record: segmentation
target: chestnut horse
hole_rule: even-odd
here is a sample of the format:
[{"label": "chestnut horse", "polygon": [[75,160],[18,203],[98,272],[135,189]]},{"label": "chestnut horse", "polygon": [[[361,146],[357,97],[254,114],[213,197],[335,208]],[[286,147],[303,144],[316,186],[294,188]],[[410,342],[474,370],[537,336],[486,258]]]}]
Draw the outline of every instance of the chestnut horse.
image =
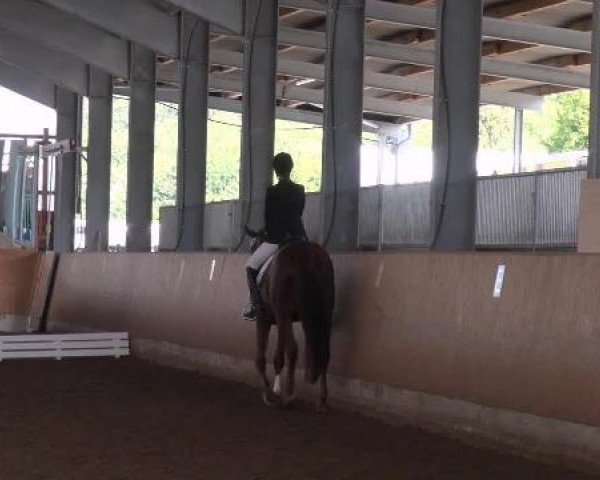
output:
[{"label": "chestnut horse", "polygon": [[[262,280],[260,287],[262,306],[257,313],[257,339],[256,366],[264,387],[263,398],[266,404],[286,404],[293,399],[295,390],[295,371],[298,354],[298,347],[293,330],[293,322],[301,322],[305,338],[305,365],[307,382],[314,384],[319,380],[319,391],[318,408],[323,411],[327,405],[327,372],[330,356],[330,339],[335,293],[333,266],[329,254],[318,244],[306,242],[287,245],[282,248],[269,266]],[[274,356],[275,379],[272,389],[266,373],[266,352],[270,330],[273,325],[277,325],[277,344]],[[281,385],[281,374],[287,357],[287,375],[285,385]],[[258,234],[253,243],[253,248],[257,248],[261,240]]]}]

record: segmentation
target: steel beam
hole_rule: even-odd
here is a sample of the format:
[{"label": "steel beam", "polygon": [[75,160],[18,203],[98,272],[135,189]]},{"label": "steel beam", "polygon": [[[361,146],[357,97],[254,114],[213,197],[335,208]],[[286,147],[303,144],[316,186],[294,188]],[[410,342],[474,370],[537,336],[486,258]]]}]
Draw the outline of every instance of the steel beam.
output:
[{"label": "steel beam", "polygon": [[[389,115],[396,115],[414,118],[427,118],[431,119],[433,114],[432,108],[430,103],[405,102],[371,97],[365,97],[363,103],[364,111]],[[313,89],[301,87],[277,85],[275,92],[277,98],[283,100],[299,101],[319,105],[323,105],[324,101],[324,92],[320,89]],[[239,92],[243,89],[240,81],[212,77],[209,82],[210,89],[214,91],[231,92]]]},{"label": "steel beam", "polygon": [[[504,19],[485,17],[483,21],[483,36],[487,38],[504,40],[559,48],[583,52],[591,52],[591,36],[588,32],[584,32],[526,22]],[[395,3],[379,0],[366,0],[366,17],[371,20],[379,21],[401,25],[434,30],[436,25],[436,13],[434,9]],[[296,8],[318,12],[324,11],[324,6],[317,1],[305,0],[280,0],[280,6]]]},{"label": "steel beam", "polygon": [[5,63],[19,67],[46,78],[55,84],[82,95],[87,95],[87,68],[85,63],[70,55],[58,52],[0,27],[0,59]]},{"label": "steel beam", "polygon": [[131,66],[130,81],[131,91],[129,121],[129,141],[126,214],[127,220],[127,226],[126,247],[128,252],[149,252],[151,248],[151,235],[154,159],[155,105],[155,56],[152,51],[132,43],[131,50]]},{"label": "steel beam", "polygon": [[575,88],[590,88],[590,76],[586,73],[541,65],[531,64],[523,64],[486,58],[482,58],[481,63],[481,72],[486,75],[519,79],[545,84]]},{"label": "steel beam", "polygon": [[[168,14],[144,0],[43,0],[43,2],[75,15],[89,22],[121,37],[132,41],[160,53],[177,57],[179,56],[178,29],[178,18]],[[63,25],[56,28],[63,28]]]},{"label": "steel beam", "polygon": [[[111,34],[70,14],[66,14],[59,10],[32,0],[1,0],[0,5],[0,25],[9,30],[35,41],[42,43],[48,47],[70,54],[85,62],[96,66],[123,78],[128,78],[128,47],[126,42]],[[68,28],[59,27],[68,24]]]},{"label": "steel beam", "polygon": [[[323,119],[322,113],[287,107],[276,107],[276,116],[277,119],[314,125],[322,125]],[[229,99],[221,97],[210,96],[208,99],[208,105],[209,109],[236,113],[242,113],[242,104],[241,100]],[[161,102],[178,103],[180,96],[180,92],[172,88],[158,88],[156,92],[156,100]],[[118,95],[129,96],[130,92],[129,87],[115,87],[114,92]],[[374,127],[371,122],[363,122],[363,131],[368,132],[377,132],[378,128]]]},{"label": "steel beam", "polygon": [[495,18],[485,18],[483,22],[484,34],[486,38],[553,47],[563,49],[579,52],[591,52],[591,34],[588,32],[573,30],[566,28],[560,28],[542,25],[530,22],[520,22]]},{"label": "steel beam", "polygon": [[[553,85],[575,88],[589,88],[590,82],[589,76],[585,73],[540,65],[512,62],[487,58],[483,58],[481,66],[481,73],[489,76],[506,77]],[[365,56],[418,65],[433,67],[435,63],[435,51],[422,49],[414,47],[375,40],[365,40]],[[324,50],[325,44],[325,34],[317,32],[285,27],[280,29],[279,36],[280,43],[319,50]]]},{"label": "steel beam", "polygon": [[[73,252],[74,240],[74,227],[76,207],[76,177],[78,157],[76,153],[68,153],[59,156],[57,164],[56,197],[54,224],[54,250],[58,252]],[[79,145],[81,126],[81,104],[80,97],[75,93],[59,88],[57,92],[57,140],[70,139],[75,140]]]},{"label": "steel beam", "polygon": [[[426,96],[434,96],[434,82],[431,80],[371,72],[364,72],[364,87]],[[489,87],[481,86],[481,102],[517,108],[537,110],[541,109],[543,102],[541,97],[514,92],[498,92]],[[278,74],[319,80],[323,81],[325,77],[325,70],[323,65],[284,59],[278,59]],[[211,52],[211,63],[216,65],[231,66],[238,68],[243,68],[243,56],[240,52],[216,49]]]},{"label": "steel beam", "polygon": [[92,67],[90,71],[89,102],[89,129],[90,133],[88,147],[86,207],[86,228],[85,232],[86,244],[86,252],[104,252],[108,250],[108,234],[110,203],[111,142],[112,124],[112,102],[113,79],[111,75]]},{"label": "steel beam", "polygon": [[208,1],[186,0],[166,0],[171,4],[183,9],[192,14],[203,19],[207,22],[220,26],[238,35],[243,34],[243,22],[244,0],[230,0]]},{"label": "steel beam", "polygon": [[526,110],[541,111],[544,103],[544,97],[515,92],[501,92],[497,91],[492,87],[481,85],[480,88],[480,100],[482,104],[487,104],[496,105]]},{"label": "steel beam", "polygon": [[595,1],[593,9],[593,42],[592,61],[591,84],[590,124],[589,135],[589,150],[587,170],[589,179],[600,178],[600,1]]},{"label": "steel beam", "polygon": [[317,0],[279,0],[280,7],[284,7],[293,8],[301,10],[306,10],[316,12],[325,12],[325,7],[324,3]]},{"label": "steel beam", "polygon": [[[323,117],[321,113],[286,107],[276,107],[276,115],[277,119],[315,125],[322,125],[322,121]],[[220,97],[209,97],[209,109],[238,113],[242,113],[242,102],[238,100],[228,99]]]},{"label": "steel beam", "polygon": [[358,245],[359,196],[360,182],[360,149],[362,142],[363,95],[365,0],[333,0],[328,4],[327,21],[327,51],[326,55],[327,81],[325,96],[322,183],[322,222],[321,231],[323,242],[331,250],[354,250]]},{"label": "steel beam", "polygon": [[17,93],[40,103],[51,108],[56,108],[56,87],[51,83],[41,78],[26,71],[8,64],[0,61],[0,85]]},{"label": "steel beam", "polygon": [[206,189],[207,135],[208,102],[209,46],[209,23],[183,12],[181,20],[181,50],[184,56],[181,65],[181,96],[179,114],[179,157],[177,187],[180,226],[177,237],[177,250],[187,252],[200,251],[203,246],[203,232]]},{"label": "steel beam", "polygon": [[479,87],[480,77],[482,0],[446,0],[438,3],[438,28],[436,72],[436,90],[434,104],[434,168],[431,199],[432,237],[431,248],[438,250],[472,250],[475,240],[477,158],[479,131]]},{"label": "steel beam", "polygon": [[242,154],[240,178],[240,196],[243,207],[242,223],[241,228],[248,226],[259,229],[264,227],[264,203],[267,189],[272,181],[272,160],[274,149],[276,94],[276,79],[278,16],[278,0],[246,0],[245,24],[246,32],[246,40],[244,44],[244,73],[242,127]]}]

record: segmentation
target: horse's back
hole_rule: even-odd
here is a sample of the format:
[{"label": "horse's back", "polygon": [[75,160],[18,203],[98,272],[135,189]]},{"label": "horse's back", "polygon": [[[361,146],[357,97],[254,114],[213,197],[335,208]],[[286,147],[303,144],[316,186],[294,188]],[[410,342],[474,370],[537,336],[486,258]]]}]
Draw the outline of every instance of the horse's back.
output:
[{"label": "horse's back", "polygon": [[307,303],[329,310],[333,309],[334,295],[334,274],[331,259],[327,251],[317,244],[308,242],[309,243],[294,244],[284,247],[275,259],[270,280],[272,291],[274,295],[273,302],[278,303],[295,304],[296,308],[301,306],[308,307]]}]

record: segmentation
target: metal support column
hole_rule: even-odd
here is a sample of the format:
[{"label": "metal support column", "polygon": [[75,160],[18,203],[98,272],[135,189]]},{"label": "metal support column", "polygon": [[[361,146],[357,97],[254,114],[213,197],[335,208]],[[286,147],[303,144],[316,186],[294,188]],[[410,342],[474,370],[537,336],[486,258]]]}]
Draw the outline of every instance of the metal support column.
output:
[{"label": "metal support column", "polygon": [[362,137],[363,79],[365,6],[365,0],[330,0],[327,16],[326,83],[324,121],[324,148],[322,189],[322,234],[324,243],[332,250],[352,250],[358,247],[359,190],[360,186],[360,158]]},{"label": "metal support column", "polygon": [[482,22],[482,0],[444,0],[438,2],[437,21],[437,43],[434,112],[434,167],[432,189],[432,248],[438,250],[470,250],[474,248],[476,207],[476,164],[478,140]]},{"label": "metal support column", "polygon": [[181,19],[181,92],[179,127],[179,156],[177,188],[179,212],[179,230],[177,234],[177,251],[197,251],[202,249],[206,183],[207,139],[209,47],[209,24],[198,18],[183,12]]},{"label": "metal support column", "polygon": [[240,179],[240,197],[242,201],[241,227],[249,226],[255,229],[264,227],[264,205],[266,189],[272,182],[271,165],[274,149],[276,94],[276,80],[278,17],[278,0],[246,0],[245,17],[244,66],[244,82],[242,122],[242,147]]},{"label": "metal support column", "polygon": [[130,98],[129,131],[128,173],[127,182],[127,228],[126,247],[128,252],[149,252],[151,248],[151,234],[152,212],[155,115],[155,56],[153,52],[146,48],[132,43],[130,59]]},{"label": "metal support column", "polygon": [[108,233],[110,202],[111,139],[112,123],[112,102],[113,79],[111,75],[95,68],[91,67],[89,81],[89,129],[91,133],[89,137],[86,203],[86,252],[103,252],[108,250]]},{"label": "metal support column", "polygon": [[[4,231],[6,227],[6,205],[7,201],[6,197],[7,191],[7,184],[10,173],[8,169],[1,175],[0,184],[0,231]],[[5,141],[0,139],[0,155],[2,155],[2,160],[1,164],[6,164],[9,168],[10,164],[10,159],[5,159],[4,153],[5,145]]]},{"label": "metal support column", "polygon": [[513,144],[514,148],[513,173],[521,173],[522,167],[523,139],[523,125],[524,113],[523,109],[519,109],[515,109],[514,130],[514,140]]},{"label": "metal support column", "polygon": [[[76,153],[66,153],[57,158],[56,200],[54,222],[54,250],[58,252],[72,252],[74,245],[74,229],[76,202],[77,161],[79,160]],[[75,93],[57,88],[57,140],[71,139],[75,140],[76,144],[80,145],[81,119],[81,104],[80,97]]]},{"label": "metal support column", "polygon": [[588,178],[600,178],[600,0],[594,0],[593,5],[593,23],[592,46],[591,91],[590,121],[589,142],[588,171]]},{"label": "metal support column", "polygon": [[12,140],[10,144],[9,167],[6,191],[5,196],[6,202],[4,206],[4,215],[8,234],[13,241],[20,240],[20,232],[19,230],[21,221],[22,209],[21,201],[25,158],[22,152],[26,145],[26,140]]}]

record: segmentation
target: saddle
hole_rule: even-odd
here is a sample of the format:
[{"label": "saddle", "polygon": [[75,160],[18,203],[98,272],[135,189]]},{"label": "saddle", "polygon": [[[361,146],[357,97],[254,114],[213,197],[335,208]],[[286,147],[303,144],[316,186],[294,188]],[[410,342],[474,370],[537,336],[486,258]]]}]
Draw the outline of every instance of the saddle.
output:
[{"label": "saddle", "polygon": [[263,265],[259,271],[257,278],[257,285],[260,287],[261,284],[270,267],[274,261],[282,251],[292,245],[299,245],[304,244],[309,242],[307,236],[302,236],[304,237],[290,238],[286,239],[286,241],[280,245],[278,249]]}]

